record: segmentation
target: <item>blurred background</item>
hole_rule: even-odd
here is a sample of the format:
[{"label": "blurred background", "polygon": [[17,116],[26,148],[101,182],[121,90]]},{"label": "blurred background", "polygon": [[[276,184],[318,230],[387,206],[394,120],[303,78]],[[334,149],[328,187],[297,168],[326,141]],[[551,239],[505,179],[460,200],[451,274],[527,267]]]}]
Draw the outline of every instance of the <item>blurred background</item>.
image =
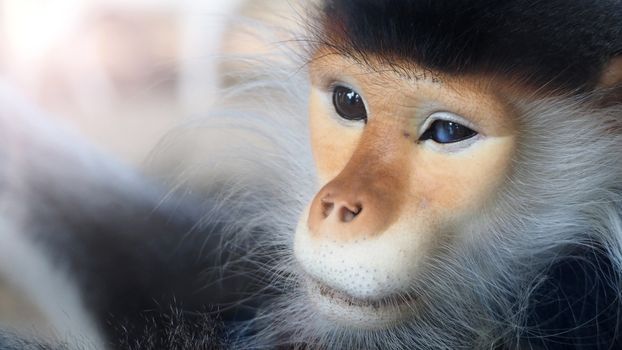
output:
[{"label": "blurred background", "polygon": [[260,54],[262,49],[258,43],[240,36],[243,29],[234,23],[241,18],[279,22],[290,5],[287,0],[0,0],[0,78],[19,89],[55,118],[75,126],[94,142],[129,162],[140,162],[166,130],[186,116],[199,115],[210,104],[219,83],[217,62],[222,55],[231,53]]},{"label": "blurred background", "polygon": [[[164,134],[185,119],[204,114],[223,85],[236,84],[224,77],[229,70],[241,70],[233,61],[221,58],[231,56],[256,58],[269,52],[273,41],[255,35],[257,24],[285,28],[297,25],[291,0],[0,0],[0,82],[9,84],[44,110],[49,118],[77,129],[96,145],[130,164],[140,165]],[[45,316],[20,291],[13,288],[0,276],[0,324],[22,330],[32,329],[45,334]]]}]

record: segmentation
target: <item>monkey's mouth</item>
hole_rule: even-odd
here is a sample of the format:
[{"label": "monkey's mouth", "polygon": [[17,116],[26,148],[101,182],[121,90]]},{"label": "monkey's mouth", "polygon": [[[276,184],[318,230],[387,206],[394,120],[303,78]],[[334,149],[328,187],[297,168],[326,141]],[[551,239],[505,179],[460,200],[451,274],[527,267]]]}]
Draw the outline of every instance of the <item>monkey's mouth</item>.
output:
[{"label": "monkey's mouth", "polygon": [[385,328],[399,323],[414,312],[414,305],[416,298],[412,296],[403,294],[396,294],[379,298],[360,298],[354,297],[342,291],[333,288],[310,277],[306,279],[307,290],[311,300],[321,314],[334,321],[347,327],[371,329]]},{"label": "monkey's mouth", "polygon": [[356,298],[346,293],[330,287],[313,279],[312,282],[317,284],[317,288],[319,288],[319,293],[326,298],[337,299],[348,304],[348,305],[356,307],[370,307],[376,309],[401,305],[406,304],[413,301],[415,299],[411,297],[404,298],[406,297],[397,294],[393,296],[375,299],[367,298]]}]

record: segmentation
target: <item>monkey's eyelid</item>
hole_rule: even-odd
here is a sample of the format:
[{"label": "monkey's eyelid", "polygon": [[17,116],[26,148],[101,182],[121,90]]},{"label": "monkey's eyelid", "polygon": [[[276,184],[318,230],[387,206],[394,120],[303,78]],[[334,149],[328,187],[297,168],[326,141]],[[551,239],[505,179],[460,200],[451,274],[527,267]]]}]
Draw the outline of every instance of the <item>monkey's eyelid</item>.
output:
[{"label": "monkey's eyelid", "polygon": [[424,121],[418,129],[421,130],[420,134],[422,134],[430,128],[432,124],[438,120],[451,122],[459,124],[472,130],[479,134],[483,134],[479,130],[480,128],[468,119],[457,114],[451,112],[445,111],[438,111],[430,114]]}]

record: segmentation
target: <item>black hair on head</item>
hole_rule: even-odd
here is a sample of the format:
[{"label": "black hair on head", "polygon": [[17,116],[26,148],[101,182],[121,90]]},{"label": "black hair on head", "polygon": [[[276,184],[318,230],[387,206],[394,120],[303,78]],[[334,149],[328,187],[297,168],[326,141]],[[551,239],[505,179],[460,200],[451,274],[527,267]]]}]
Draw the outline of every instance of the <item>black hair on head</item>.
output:
[{"label": "black hair on head", "polygon": [[594,85],[604,64],[612,57],[622,53],[622,0],[369,0],[325,0],[322,13],[323,31],[320,35],[320,42],[333,48],[342,54],[359,58],[372,54],[391,64],[406,60],[440,72],[453,74],[482,73],[504,74],[543,88],[571,90],[583,90]]}]

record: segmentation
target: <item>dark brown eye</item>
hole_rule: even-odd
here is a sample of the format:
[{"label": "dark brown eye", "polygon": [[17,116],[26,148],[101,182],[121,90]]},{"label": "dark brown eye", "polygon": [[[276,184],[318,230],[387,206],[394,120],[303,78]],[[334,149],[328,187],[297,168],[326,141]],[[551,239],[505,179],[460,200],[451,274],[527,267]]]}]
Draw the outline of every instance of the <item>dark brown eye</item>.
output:
[{"label": "dark brown eye", "polygon": [[367,115],[364,103],[361,96],[358,93],[351,89],[343,86],[336,86],[333,91],[333,104],[336,111],[343,119],[354,121],[367,121]]},{"label": "dark brown eye", "polygon": [[476,135],[478,133],[458,123],[446,120],[435,120],[419,139],[423,141],[430,139],[441,144],[445,144],[457,142],[468,139]]}]

